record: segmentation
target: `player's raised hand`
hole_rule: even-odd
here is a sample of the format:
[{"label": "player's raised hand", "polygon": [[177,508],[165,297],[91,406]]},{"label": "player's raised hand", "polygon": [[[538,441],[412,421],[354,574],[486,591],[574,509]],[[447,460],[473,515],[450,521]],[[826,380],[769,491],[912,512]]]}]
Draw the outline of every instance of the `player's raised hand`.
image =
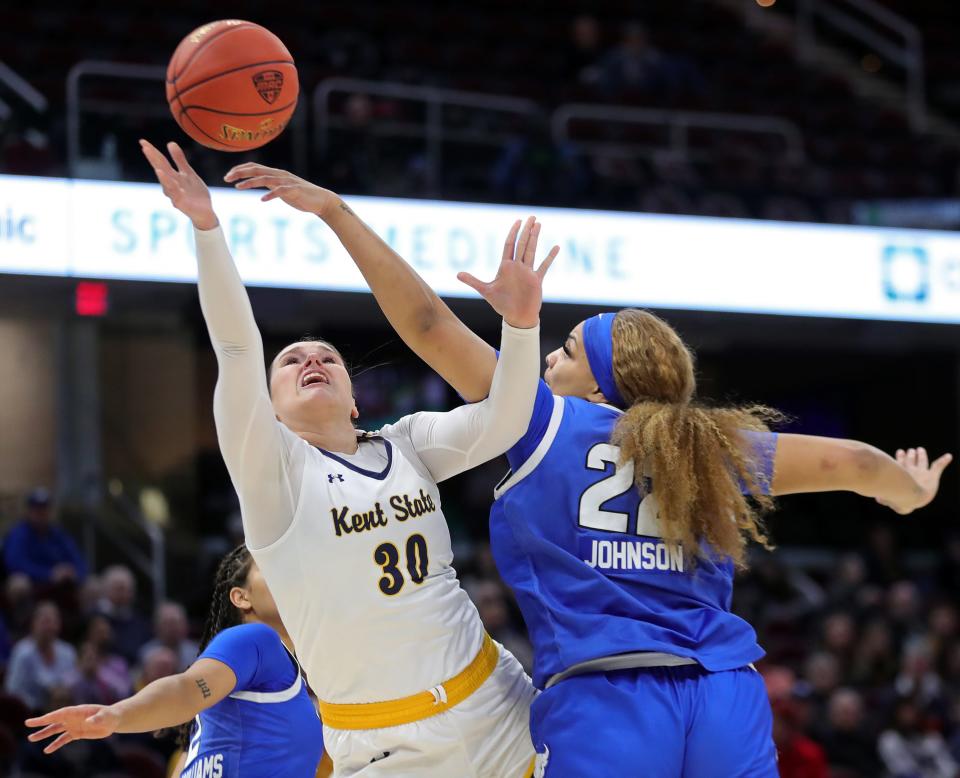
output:
[{"label": "player's raised hand", "polygon": [[260,198],[264,202],[279,199],[296,209],[323,217],[340,202],[340,198],[331,191],[318,186],[285,170],[273,168],[255,163],[244,163],[234,167],[223,177],[227,183],[234,183],[237,189],[246,189],[265,188],[271,190]]},{"label": "player's raised hand", "polygon": [[118,729],[121,715],[111,706],[89,704],[62,708],[39,717],[27,719],[24,723],[29,727],[43,727],[27,736],[29,741],[36,742],[55,736],[57,737],[44,748],[44,753],[51,754],[72,741],[84,739],[102,739],[110,736]]},{"label": "player's raised hand", "polygon": [[212,229],[217,226],[218,221],[212,206],[209,190],[203,181],[190,165],[179,145],[174,142],[167,143],[167,149],[174,164],[161,152],[146,140],[140,139],[140,146],[146,158],[153,168],[165,194],[176,208],[190,218],[196,228],[202,230]]},{"label": "player's raised hand", "polygon": [[915,499],[909,505],[896,505],[887,501],[876,500],[881,504],[905,515],[925,506],[930,503],[937,494],[942,473],[953,459],[951,453],[944,454],[930,463],[927,452],[923,447],[918,448],[898,449],[895,456],[897,463],[911,475],[916,483]]},{"label": "player's raised hand", "polygon": [[501,262],[494,280],[490,282],[483,282],[467,272],[458,273],[457,278],[475,290],[513,327],[529,328],[537,325],[542,301],[542,280],[559,251],[558,245],[552,248],[538,268],[534,267],[541,225],[531,215],[520,232],[520,221],[515,222],[508,234],[504,247]]}]

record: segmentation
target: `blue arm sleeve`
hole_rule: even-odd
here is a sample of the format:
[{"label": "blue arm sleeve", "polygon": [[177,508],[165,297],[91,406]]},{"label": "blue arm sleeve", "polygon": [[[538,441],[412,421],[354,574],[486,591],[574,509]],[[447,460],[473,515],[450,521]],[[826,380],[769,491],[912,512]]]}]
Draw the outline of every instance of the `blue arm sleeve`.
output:
[{"label": "blue arm sleeve", "polygon": [[[762,494],[770,494],[771,492],[778,438],[778,434],[770,432],[743,431],[743,436],[749,448],[748,454]],[[745,494],[749,492],[746,483],[740,480],[741,491]]]},{"label": "blue arm sleeve", "polygon": [[544,380],[540,379],[531,420],[524,435],[507,453],[508,460],[511,468],[515,470],[533,453],[546,431],[553,411],[554,403],[553,395]]},{"label": "blue arm sleeve", "polygon": [[230,667],[238,680],[233,691],[276,691],[293,682],[296,672],[277,633],[266,624],[250,623],[229,628],[217,634],[198,658],[216,659]]}]

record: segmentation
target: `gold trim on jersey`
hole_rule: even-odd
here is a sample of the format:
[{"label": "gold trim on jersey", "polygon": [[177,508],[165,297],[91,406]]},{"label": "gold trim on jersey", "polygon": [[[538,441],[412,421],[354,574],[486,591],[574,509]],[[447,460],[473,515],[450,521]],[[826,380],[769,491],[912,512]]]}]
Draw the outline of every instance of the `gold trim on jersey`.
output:
[{"label": "gold trim on jersey", "polygon": [[428,718],[450,709],[466,699],[477,690],[492,673],[499,660],[498,648],[489,635],[485,633],[482,647],[471,663],[456,676],[429,690],[403,698],[373,703],[341,704],[319,701],[320,716],[325,725],[339,730],[356,730],[375,729],[403,725]]}]

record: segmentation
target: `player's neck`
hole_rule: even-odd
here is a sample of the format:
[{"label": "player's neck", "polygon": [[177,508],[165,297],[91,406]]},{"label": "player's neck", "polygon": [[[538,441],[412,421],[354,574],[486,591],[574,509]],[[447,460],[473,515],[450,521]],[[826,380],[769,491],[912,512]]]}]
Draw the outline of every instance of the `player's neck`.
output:
[{"label": "player's neck", "polygon": [[357,452],[358,446],[356,431],[351,423],[331,420],[312,425],[307,429],[293,429],[296,434],[310,444],[330,452],[353,454]]}]

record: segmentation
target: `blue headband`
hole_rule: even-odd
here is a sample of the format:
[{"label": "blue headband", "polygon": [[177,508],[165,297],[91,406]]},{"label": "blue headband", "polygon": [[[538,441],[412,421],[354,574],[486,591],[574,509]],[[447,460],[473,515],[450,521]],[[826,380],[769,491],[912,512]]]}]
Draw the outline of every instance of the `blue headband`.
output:
[{"label": "blue headband", "polygon": [[589,365],[601,391],[608,402],[623,409],[626,405],[617,388],[613,371],[613,352],[612,329],[616,313],[602,313],[585,320],[583,327],[583,343]]}]

